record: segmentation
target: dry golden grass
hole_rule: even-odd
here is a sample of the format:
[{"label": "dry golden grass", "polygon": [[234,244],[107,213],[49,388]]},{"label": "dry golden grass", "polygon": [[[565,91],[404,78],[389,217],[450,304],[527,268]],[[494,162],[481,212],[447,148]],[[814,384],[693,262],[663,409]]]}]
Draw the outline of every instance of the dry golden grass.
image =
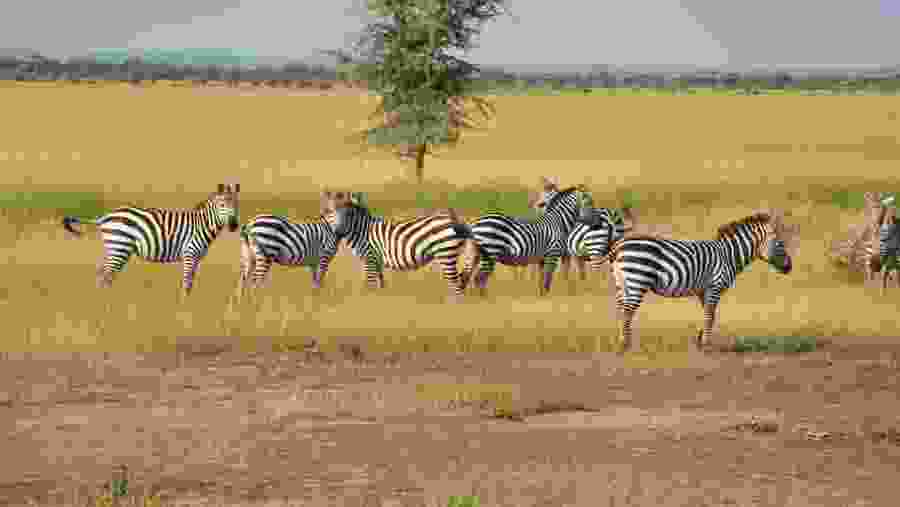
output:
[{"label": "dry golden grass", "polygon": [[[782,278],[759,263],[743,275],[720,307],[720,328],[723,335],[900,335],[897,292],[883,296],[861,286],[859,277],[831,268],[824,257],[830,240],[860,218],[828,203],[823,189],[898,184],[896,126],[887,113],[900,107],[886,97],[498,97],[496,127],[485,135],[471,135],[457,151],[427,162],[426,171],[459,186],[483,182],[486,176],[534,186],[540,174],[558,175],[563,183],[588,182],[599,205],[615,205],[626,188],[641,194],[640,221],[682,238],[711,238],[718,225],[769,206],[783,206],[801,226],[792,275]],[[367,293],[358,263],[343,252],[333,264],[321,294],[313,294],[308,270],[275,268],[272,283],[254,304],[229,304],[238,275],[239,248],[236,234],[224,234],[201,265],[190,302],[175,304],[181,267],[132,261],[107,292],[95,289],[93,272],[103,250],[95,231],[78,241],[65,236],[57,218],[39,210],[31,217],[15,212],[1,216],[0,261],[4,264],[0,306],[5,332],[3,349],[62,345],[108,349],[159,346],[179,337],[229,335],[332,339],[351,336],[370,337],[374,343],[440,348],[498,348],[592,350],[615,338],[616,330],[607,278],[594,275],[586,282],[556,280],[550,298],[538,299],[536,280],[517,280],[503,267],[492,280],[488,300],[474,298],[453,307],[444,304],[447,286],[434,270],[386,274],[388,288],[378,296]],[[324,184],[368,190],[372,204],[397,216],[412,210],[391,205],[409,198],[380,188],[407,172],[403,166],[381,154],[366,162],[354,157],[342,138],[362,125],[376,103],[368,97],[227,96],[156,87],[137,94],[123,88],[64,87],[54,90],[19,88],[5,90],[15,128],[6,133],[0,159],[0,186],[35,191],[99,188],[110,206],[133,202],[162,206],[189,207],[221,181],[239,180],[243,189],[242,218],[267,210],[274,199],[300,217],[316,213],[318,191]],[[671,300],[650,296],[640,311],[636,330],[643,343],[686,342],[703,320],[695,300]]]}]

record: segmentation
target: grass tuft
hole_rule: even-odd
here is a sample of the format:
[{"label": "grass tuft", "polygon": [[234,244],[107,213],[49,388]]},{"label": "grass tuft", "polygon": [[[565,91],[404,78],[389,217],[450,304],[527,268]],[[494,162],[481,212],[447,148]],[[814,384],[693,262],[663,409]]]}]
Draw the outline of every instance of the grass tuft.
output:
[{"label": "grass tuft", "polygon": [[771,336],[767,337],[753,336],[741,336],[736,339],[732,350],[739,353],[748,352],[792,353],[813,352],[816,348],[818,340],[814,337],[807,337],[791,336],[783,337]]}]

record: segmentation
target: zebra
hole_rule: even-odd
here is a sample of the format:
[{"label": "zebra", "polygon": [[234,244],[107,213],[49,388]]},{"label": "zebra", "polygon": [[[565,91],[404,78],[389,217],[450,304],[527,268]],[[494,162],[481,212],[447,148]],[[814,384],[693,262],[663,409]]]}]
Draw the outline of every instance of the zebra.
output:
[{"label": "zebra", "polygon": [[363,261],[367,283],[370,288],[384,288],[384,268],[403,272],[416,270],[436,260],[443,266],[443,275],[451,290],[450,301],[458,302],[463,294],[463,287],[457,268],[457,261],[467,239],[471,238],[471,232],[466,224],[460,221],[454,210],[437,211],[423,216],[399,220],[394,220],[372,215],[365,202],[365,195],[360,192],[327,191],[322,192],[326,219],[338,237],[345,239],[355,255]]},{"label": "zebra", "polygon": [[573,187],[560,191],[556,183],[546,178],[542,178],[543,190],[535,207],[546,210],[538,220],[530,223],[501,213],[489,213],[480,217],[469,225],[476,248],[476,254],[467,260],[463,272],[463,287],[467,286],[478,263],[475,284],[483,295],[490,276],[497,262],[506,265],[521,265],[539,263],[544,266],[544,276],[538,293],[545,296],[551,288],[553,274],[564,251],[566,238],[582,212],[593,207],[592,196],[582,187]]},{"label": "zebra", "polygon": [[338,248],[339,240],[323,215],[316,222],[296,223],[285,217],[267,214],[256,216],[241,227],[241,270],[239,284],[241,294],[243,294],[247,285],[254,288],[259,287],[268,277],[273,263],[286,266],[306,265],[312,272],[313,289],[319,289]]},{"label": "zebra", "polygon": [[889,279],[893,277],[898,287],[900,287],[900,231],[896,219],[896,209],[888,206],[893,204],[894,196],[890,196],[881,201],[885,207],[878,222],[879,226],[879,233],[877,239],[878,247],[877,264],[871,267],[877,270],[882,279],[881,294],[886,290]]},{"label": "zebra", "polygon": [[[592,271],[600,271],[603,263],[607,260],[608,251],[611,244],[633,231],[635,217],[630,207],[626,207],[620,210],[611,208],[593,208],[586,213],[590,216],[586,219],[579,219],[567,237],[565,251],[562,258],[562,273],[564,277],[568,277],[571,261],[574,259],[581,280],[586,280],[585,265],[589,260]],[[625,219],[629,222],[626,226]]]},{"label": "zebra", "polygon": [[241,184],[229,185],[219,184],[216,192],[190,210],[154,208],[121,207],[97,218],[83,221],[75,217],[67,216],[63,218],[63,225],[66,231],[78,237],[83,234],[72,226],[83,223],[99,226],[104,244],[105,254],[97,270],[97,286],[101,288],[110,287],[116,274],[122,271],[131,256],[135,254],[150,262],[164,263],[183,262],[183,295],[188,296],[191,291],[195,274],[201,261],[206,255],[211,244],[226,225],[231,232],[237,231],[239,221],[238,197]]},{"label": "zebra", "polygon": [[[886,221],[894,222],[892,204],[894,200],[894,196],[890,194],[881,192],[866,192],[864,196],[866,213],[868,220],[862,233],[857,241],[860,246],[858,256],[858,264],[861,265],[864,276],[864,285],[874,283],[880,275],[883,282],[882,291],[893,270],[889,269],[883,273],[882,257],[880,250],[883,245],[888,248],[888,258],[891,251],[892,240],[890,224]],[[886,226],[886,230],[881,229]],[[889,262],[889,266],[893,265]]]},{"label": "zebra", "polygon": [[879,251],[879,228],[885,217],[887,206],[892,200],[889,194],[882,192],[865,192],[864,197],[864,213],[867,221],[862,232],[855,241],[859,247],[857,263],[863,271],[865,286],[875,282],[881,271]]},{"label": "zebra", "polygon": [[615,299],[621,322],[620,337],[625,350],[631,349],[632,321],[647,291],[666,297],[696,296],[704,309],[704,324],[697,337],[696,344],[699,349],[709,341],[720,299],[724,292],[735,285],[737,275],[755,259],[761,259],[770,264],[777,272],[786,275],[792,271],[792,260],[785,248],[785,239],[789,234],[779,212],[766,213],[762,212],[720,226],[715,240],[681,240],[665,239],[649,235],[637,235],[623,239],[612,246],[610,254],[611,269],[615,283],[616,292]]}]

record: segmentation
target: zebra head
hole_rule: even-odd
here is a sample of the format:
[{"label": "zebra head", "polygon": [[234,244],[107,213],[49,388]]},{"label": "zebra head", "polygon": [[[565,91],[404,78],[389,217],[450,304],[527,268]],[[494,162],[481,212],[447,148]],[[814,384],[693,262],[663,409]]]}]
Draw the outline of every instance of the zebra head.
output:
[{"label": "zebra head", "polygon": [[558,179],[556,178],[541,177],[541,185],[542,189],[535,198],[530,201],[530,206],[537,211],[539,215],[543,215],[547,210],[554,197],[560,193],[558,186]]},{"label": "zebra head", "polygon": [[234,232],[239,228],[239,206],[238,195],[240,188],[240,184],[219,184],[216,192],[211,198],[217,222],[223,225],[227,224],[229,231]]},{"label": "zebra head", "polygon": [[[774,212],[770,214],[763,214],[757,215],[761,219],[760,221],[763,226],[764,235],[757,248],[757,256],[769,264],[777,272],[783,274],[789,274],[792,270],[792,260],[786,249],[785,241],[789,233],[789,229],[785,224],[782,216],[780,212]],[[765,252],[761,247],[764,242],[766,246]]]},{"label": "zebra head", "polygon": [[361,192],[328,191],[327,190],[322,193],[322,201],[323,215],[339,239],[344,237],[351,230],[353,217],[358,213],[365,214],[369,214],[366,205],[365,195]]}]

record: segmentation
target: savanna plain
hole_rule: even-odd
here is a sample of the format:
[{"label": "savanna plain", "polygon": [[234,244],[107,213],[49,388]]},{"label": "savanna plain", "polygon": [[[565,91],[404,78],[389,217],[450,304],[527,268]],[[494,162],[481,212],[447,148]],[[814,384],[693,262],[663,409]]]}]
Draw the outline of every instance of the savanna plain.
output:
[{"label": "savanna plain", "polygon": [[[897,416],[900,289],[883,294],[827,259],[828,244],[860,221],[863,191],[900,191],[899,104],[891,97],[700,96],[674,97],[559,96],[495,97],[497,116],[484,131],[471,133],[457,149],[427,160],[423,185],[408,183],[409,168],[381,153],[357,154],[345,138],[366,124],[377,98],[365,95],[241,94],[165,87],[19,87],[2,88],[8,112],[0,142],[0,251],[4,365],[0,373],[0,423],[10,464],[0,466],[0,503],[79,506],[97,500],[98,488],[123,463],[131,473],[132,499],[181,506],[203,501],[228,505],[438,505],[452,495],[475,495],[486,505],[888,505],[900,453]],[[378,293],[367,290],[359,263],[343,250],[333,262],[323,289],[314,293],[307,269],[274,267],[270,284],[251,301],[234,299],[240,250],[236,233],[223,233],[201,264],[190,299],[177,302],[181,266],[132,261],[108,291],[95,288],[94,275],[103,250],[96,231],[74,240],[63,233],[61,215],[95,216],[116,206],[192,207],[220,183],[239,182],[241,220],[269,211],[301,219],[317,216],[322,188],[365,191],[374,210],[391,217],[410,216],[429,208],[453,207],[469,219],[492,207],[523,217],[540,176],[557,176],[563,185],[585,183],[599,206],[633,206],[640,231],[687,239],[712,238],[718,226],[765,208],[782,208],[799,231],[788,245],[795,269],[782,277],[758,262],[741,275],[720,306],[716,352],[698,353],[687,347],[703,318],[696,301],[647,297],[635,324],[643,350],[623,357],[610,354],[617,332],[608,273],[556,278],[549,297],[537,296],[538,280],[499,267],[484,298],[471,294],[458,305],[444,302],[448,289],[436,269],[386,274],[387,287]],[[815,340],[812,352],[737,354],[724,345],[749,337]]]}]

